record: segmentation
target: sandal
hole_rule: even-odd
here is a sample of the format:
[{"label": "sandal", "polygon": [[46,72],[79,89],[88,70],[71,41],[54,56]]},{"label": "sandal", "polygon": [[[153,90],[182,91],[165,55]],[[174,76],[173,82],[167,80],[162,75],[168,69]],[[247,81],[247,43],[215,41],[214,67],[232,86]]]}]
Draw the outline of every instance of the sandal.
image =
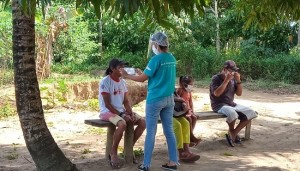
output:
[{"label": "sandal", "polygon": [[184,156],[180,157],[179,156],[180,161],[188,163],[191,163],[196,161],[200,159],[200,155],[192,154],[194,153],[190,153]]},{"label": "sandal", "polygon": [[150,169],[146,167],[143,166],[143,164],[141,164],[137,167],[139,171],[149,171]]},{"label": "sandal", "polygon": [[229,134],[225,134],[226,138],[226,139],[228,143],[231,147],[234,147],[234,143],[230,135]]},{"label": "sandal", "polygon": [[173,171],[177,170],[177,165],[170,166],[167,162],[166,164],[162,165],[162,167],[164,170],[168,170]]},{"label": "sandal", "polygon": [[138,164],[139,162],[139,160],[134,157],[133,158],[133,164]]},{"label": "sandal", "polygon": [[195,145],[195,143],[194,142],[190,142],[189,147],[194,147]]},{"label": "sandal", "polygon": [[122,165],[119,161],[117,162],[112,161],[111,159],[111,155],[109,155],[108,158],[109,163],[112,169],[120,169]]},{"label": "sandal", "polygon": [[238,136],[240,135],[237,135],[235,141],[233,141],[237,144],[241,144],[242,139]]},{"label": "sandal", "polygon": [[202,140],[203,139],[196,139],[195,141],[191,141],[189,145],[189,147],[195,147],[199,145]]}]

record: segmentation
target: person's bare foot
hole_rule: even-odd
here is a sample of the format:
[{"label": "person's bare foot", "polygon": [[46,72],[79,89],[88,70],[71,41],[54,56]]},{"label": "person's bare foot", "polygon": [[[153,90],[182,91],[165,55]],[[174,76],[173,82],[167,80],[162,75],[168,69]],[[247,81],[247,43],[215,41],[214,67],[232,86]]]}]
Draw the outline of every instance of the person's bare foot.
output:
[{"label": "person's bare foot", "polygon": [[237,135],[238,134],[234,134],[234,133],[229,131],[228,133],[230,136],[233,142],[235,142]]},{"label": "person's bare foot", "polygon": [[112,169],[117,169],[121,168],[123,164],[119,159],[117,155],[110,155],[108,156],[110,167],[111,165]]},{"label": "person's bare foot", "polygon": [[192,142],[191,140],[189,147],[193,147],[198,145],[202,140],[201,138],[197,139],[199,138],[195,138],[195,140],[194,138]]}]

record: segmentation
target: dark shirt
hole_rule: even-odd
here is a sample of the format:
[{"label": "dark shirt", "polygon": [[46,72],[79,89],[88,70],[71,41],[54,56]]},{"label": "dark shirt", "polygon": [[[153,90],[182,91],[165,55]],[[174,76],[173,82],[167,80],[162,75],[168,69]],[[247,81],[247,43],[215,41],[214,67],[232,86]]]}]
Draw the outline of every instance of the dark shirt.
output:
[{"label": "dark shirt", "polygon": [[237,87],[236,82],[233,80],[230,81],[222,94],[218,97],[215,96],[213,92],[223,83],[224,79],[222,78],[222,74],[217,74],[213,76],[212,79],[210,86],[210,93],[211,107],[213,111],[217,112],[222,106],[227,105],[232,106],[236,106],[236,103],[232,102],[234,101],[234,97]]}]

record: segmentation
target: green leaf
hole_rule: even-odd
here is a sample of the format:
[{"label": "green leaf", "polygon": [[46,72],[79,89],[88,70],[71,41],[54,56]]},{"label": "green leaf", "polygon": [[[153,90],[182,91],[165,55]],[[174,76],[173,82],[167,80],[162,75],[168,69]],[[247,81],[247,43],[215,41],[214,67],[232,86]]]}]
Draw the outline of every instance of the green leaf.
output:
[{"label": "green leaf", "polygon": [[140,29],[140,31],[142,31],[146,30],[147,26],[151,24],[152,20],[151,18],[146,18],[146,21],[145,22]]},{"label": "green leaf", "polygon": [[10,1],[11,0],[6,0],[4,4],[4,8],[6,8],[8,5]]},{"label": "green leaf", "polygon": [[82,0],[76,0],[76,8],[79,8],[81,6],[82,2]]},{"label": "green leaf", "polygon": [[22,8],[26,15],[27,13],[28,15],[27,6],[26,0],[22,0],[21,3]]},{"label": "green leaf", "polygon": [[176,29],[176,25],[175,25],[171,23],[166,19],[161,19],[159,24],[164,27],[168,29],[173,28],[171,29]]}]

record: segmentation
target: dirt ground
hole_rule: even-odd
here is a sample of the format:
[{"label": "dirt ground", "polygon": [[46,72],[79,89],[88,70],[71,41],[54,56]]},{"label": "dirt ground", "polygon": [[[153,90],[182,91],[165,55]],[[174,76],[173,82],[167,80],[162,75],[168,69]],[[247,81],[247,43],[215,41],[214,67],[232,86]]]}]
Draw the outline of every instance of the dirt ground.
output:
[{"label": "dirt ground", "polygon": [[[198,121],[194,133],[203,140],[199,146],[191,148],[192,152],[200,154],[201,156],[200,160],[192,164],[181,163],[177,170],[182,171],[224,171],[244,170],[259,171],[300,170],[300,94],[286,95],[277,95],[244,90],[243,96],[236,98],[236,102],[252,107],[259,113],[259,117],[252,121],[251,140],[242,142],[242,144],[235,147],[229,147],[224,136],[227,131],[227,125],[224,119],[219,119],[202,121]],[[97,112],[80,111],[80,112],[69,109],[53,109],[45,112],[46,121],[50,130],[58,145],[69,159],[82,171],[88,171],[111,170],[104,156],[106,138],[105,129],[96,129],[83,123],[84,119],[93,118],[98,118]],[[36,170],[34,163],[26,147],[17,116],[0,121],[0,171],[29,171]],[[167,148],[161,125],[159,125],[156,139],[156,143],[152,159],[152,171],[161,170],[160,166],[168,161],[167,154]],[[193,92],[195,111],[210,110],[209,101],[208,90],[197,88]],[[137,165],[129,164],[122,167],[121,171],[137,170]],[[143,101],[139,106],[135,106],[134,110],[143,115],[145,105]],[[138,142],[135,149],[143,148],[145,132]],[[239,134],[243,136],[244,132]],[[142,161],[142,155],[139,159]]]}]

